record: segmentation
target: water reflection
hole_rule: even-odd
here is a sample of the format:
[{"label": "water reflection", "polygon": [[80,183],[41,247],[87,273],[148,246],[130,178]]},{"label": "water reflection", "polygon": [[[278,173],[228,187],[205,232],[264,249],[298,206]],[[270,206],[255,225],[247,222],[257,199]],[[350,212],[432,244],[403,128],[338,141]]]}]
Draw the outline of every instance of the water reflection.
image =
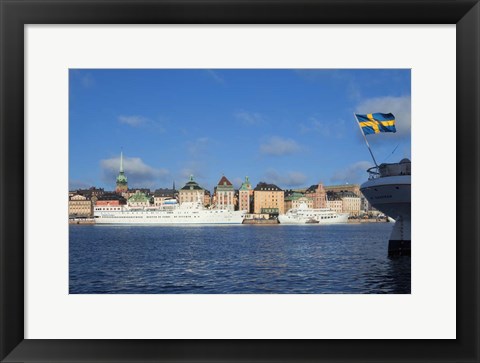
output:
[{"label": "water reflection", "polygon": [[288,293],[314,294],[335,293],[363,294],[368,293],[390,293],[401,294],[410,293],[411,277],[410,258],[387,258],[387,247],[391,224],[366,224],[360,225],[316,226],[216,226],[184,227],[126,226],[70,226],[70,293],[133,293],[164,294],[185,293],[189,294]]}]

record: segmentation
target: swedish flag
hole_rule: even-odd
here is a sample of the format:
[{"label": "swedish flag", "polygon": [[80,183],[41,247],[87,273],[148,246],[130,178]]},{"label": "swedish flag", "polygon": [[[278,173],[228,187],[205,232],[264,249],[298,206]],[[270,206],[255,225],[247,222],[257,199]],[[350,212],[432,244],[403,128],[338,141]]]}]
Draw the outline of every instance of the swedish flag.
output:
[{"label": "swedish flag", "polygon": [[376,134],[382,132],[396,132],[395,123],[395,116],[391,113],[386,114],[380,113],[374,113],[372,114],[361,115],[359,114],[355,114],[358,121],[365,135],[372,134]]}]

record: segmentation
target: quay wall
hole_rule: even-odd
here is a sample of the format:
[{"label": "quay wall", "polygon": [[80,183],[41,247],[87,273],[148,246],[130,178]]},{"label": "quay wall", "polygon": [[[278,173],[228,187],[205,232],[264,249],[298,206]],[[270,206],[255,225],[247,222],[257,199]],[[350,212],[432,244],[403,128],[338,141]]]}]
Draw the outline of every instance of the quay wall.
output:
[{"label": "quay wall", "polygon": [[243,224],[263,224],[261,225],[269,224],[269,225],[273,224],[277,224],[279,223],[278,220],[262,219],[245,219],[243,222]]},{"label": "quay wall", "polygon": [[90,225],[95,224],[95,220],[92,218],[88,218],[90,219],[69,219],[69,224],[87,225]]}]

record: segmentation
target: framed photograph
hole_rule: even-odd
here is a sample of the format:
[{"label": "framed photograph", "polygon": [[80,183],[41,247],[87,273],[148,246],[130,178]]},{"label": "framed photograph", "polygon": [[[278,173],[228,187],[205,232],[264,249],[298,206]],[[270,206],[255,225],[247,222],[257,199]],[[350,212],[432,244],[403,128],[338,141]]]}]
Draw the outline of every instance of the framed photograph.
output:
[{"label": "framed photograph", "polygon": [[277,2],[55,1],[22,2],[2,0],[1,83],[1,230],[0,359],[5,362],[66,361],[443,361],[474,362],[479,360],[478,277],[478,221],[479,52],[480,6],[477,1],[415,1]]}]

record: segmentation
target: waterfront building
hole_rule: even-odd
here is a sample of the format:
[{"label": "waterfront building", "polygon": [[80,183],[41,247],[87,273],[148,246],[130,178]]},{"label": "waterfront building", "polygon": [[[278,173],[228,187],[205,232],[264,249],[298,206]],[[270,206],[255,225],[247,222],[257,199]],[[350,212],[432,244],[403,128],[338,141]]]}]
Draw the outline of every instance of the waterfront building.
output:
[{"label": "waterfront building", "polygon": [[198,202],[203,203],[205,194],[204,189],[198,185],[198,183],[194,179],[192,174],[189,180],[179,191],[179,203],[181,204],[187,202]]},{"label": "waterfront building", "polygon": [[233,185],[224,175],[222,177],[215,188],[214,195],[214,204],[216,209],[220,209],[235,210],[235,200],[234,202],[235,191]]},{"label": "waterfront building", "polygon": [[341,198],[342,202],[342,212],[345,213],[349,213],[351,217],[352,216],[359,216],[361,212],[361,199],[359,196],[352,192],[344,191],[346,192],[341,192],[336,194]]},{"label": "waterfront building", "polygon": [[239,202],[238,201],[239,209],[240,210],[244,210],[248,212],[246,213],[250,213],[252,209],[251,204],[253,200],[253,195],[254,191],[250,182],[248,176],[246,176],[244,181],[241,186],[239,190],[238,196]]},{"label": "waterfront building", "polygon": [[156,190],[155,189],[153,197],[154,203],[153,201],[154,206],[161,206],[165,200],[170,199],[176,199],[177,197],[177,192],[175,189],[161,188]]},{"label": "waterfront building", "polygon": [[119,194],[121,194],[128,191],[128,183],[127,178],[124,173],[123,164],[123,152],[121,152],[120,164],[119,173],[116,179],[116,189],[115,191]]},{"label": "waterfront building", "polygon": [[361,213],[361,198],[352,192],[338,192],[328,191],[327,194],[327,206],[336,212],[341,213],[348,213],[352,216],[359,216]]},{"label": "waterfront building", "polygon": [[78,189],[75,194],[79,194],[84,196],[88,199],[90,199],[93,197],[97,197],[97,198],[105,193],[104,189],[102,188],[91,187],[87,189]]},{"label": "waterfront building", "polygon": [[291,190],[285,192],[284,201],[284,210],[287,211],[293,208],[298,208],[301,204],[305,204],[308,208],[314,208],[314,202],[313,198],[307,197],[303,193],[297,192]]},{"label": "waterfront building", "polygon": [[137,190],[134,194],[129,197],[127,201],[128,206],[133,207],[146,207],[150,206],[150,198],[144,193],[139,190]]},{"label": "waterfront building", "polygon": [[207,190],[205,190],[204,193],[204,206],[209,207],[211,206],[212,202],[211,192]]},{"label": "waterfront building", "polygon": [[318,183],[320,184],[313,185],[308,188],[305,192],[305,197],[311,198],[313,201],[313,208],[325,208],[327,207],[326,196],[326,192],[327,192],[322,183]]},{"label": "waterfront building", "polygon": [[326,193],[326,207],[337,213],[343,213],[343,202],[339,195],[336,193],[331,191]]},{"label": "waterfront building", "polygon": [[100,196],[102,196],[105,192],[103,188],[90,187],[89,189],[77,189],[76,194],[82,195],[84,196],[91,201],[93,208],[93,206]]},{"label": "waterfront building", "polygon": [[326,191],[337,192],[335,193],[347,192],[351,192],[359,196],[361,195],[360,189],[360,185],[356,184],[344,184],[340,185],[336,185],[326,186],[324,187]]},{"label": "waterfront building", "polygon": [[116,193],[109,192],[111,193],[105,192],[102,196],[98,197],[98,199],[95,204],[95,206],[103,206],[108,207],[124,205],[127,203],[126,199]]},{"label": "waterfront building", "polygon": [[370,212],[369,211],[374,209],[368,201],[366,197],[365,197],[362,192],[360,196],[361,200],[361,207],[360,205],[361,212],[366,213]]},{"label": "waterfront building", "polygon": [[91,200],[84,196],[79,194],[76,194],[69,197],[69,217],[91,217],[93,214],[93,206]]},{"label": "waterfront building", "polygon": [[136,188],[132,189],[128,189],[127,191],[121,193],[121,194],[124,198],[128,200],[129,198],[137,193],[137,191],[139,191],[146,195],[146,196],[151,197],[151,192],[149,188]]},{"label": "waterfront building", "polygon": [[235,189],[234,196],[234,206],[235,210],[239,210],[239,190],[237,189]]},{"label": "waterfront building", "polygon": [[269,184],[264,182],[260,182],[254,189],[254,214],[263,214],[276,215],[285,213],[284,204],[284,191],[274,184]]}]

